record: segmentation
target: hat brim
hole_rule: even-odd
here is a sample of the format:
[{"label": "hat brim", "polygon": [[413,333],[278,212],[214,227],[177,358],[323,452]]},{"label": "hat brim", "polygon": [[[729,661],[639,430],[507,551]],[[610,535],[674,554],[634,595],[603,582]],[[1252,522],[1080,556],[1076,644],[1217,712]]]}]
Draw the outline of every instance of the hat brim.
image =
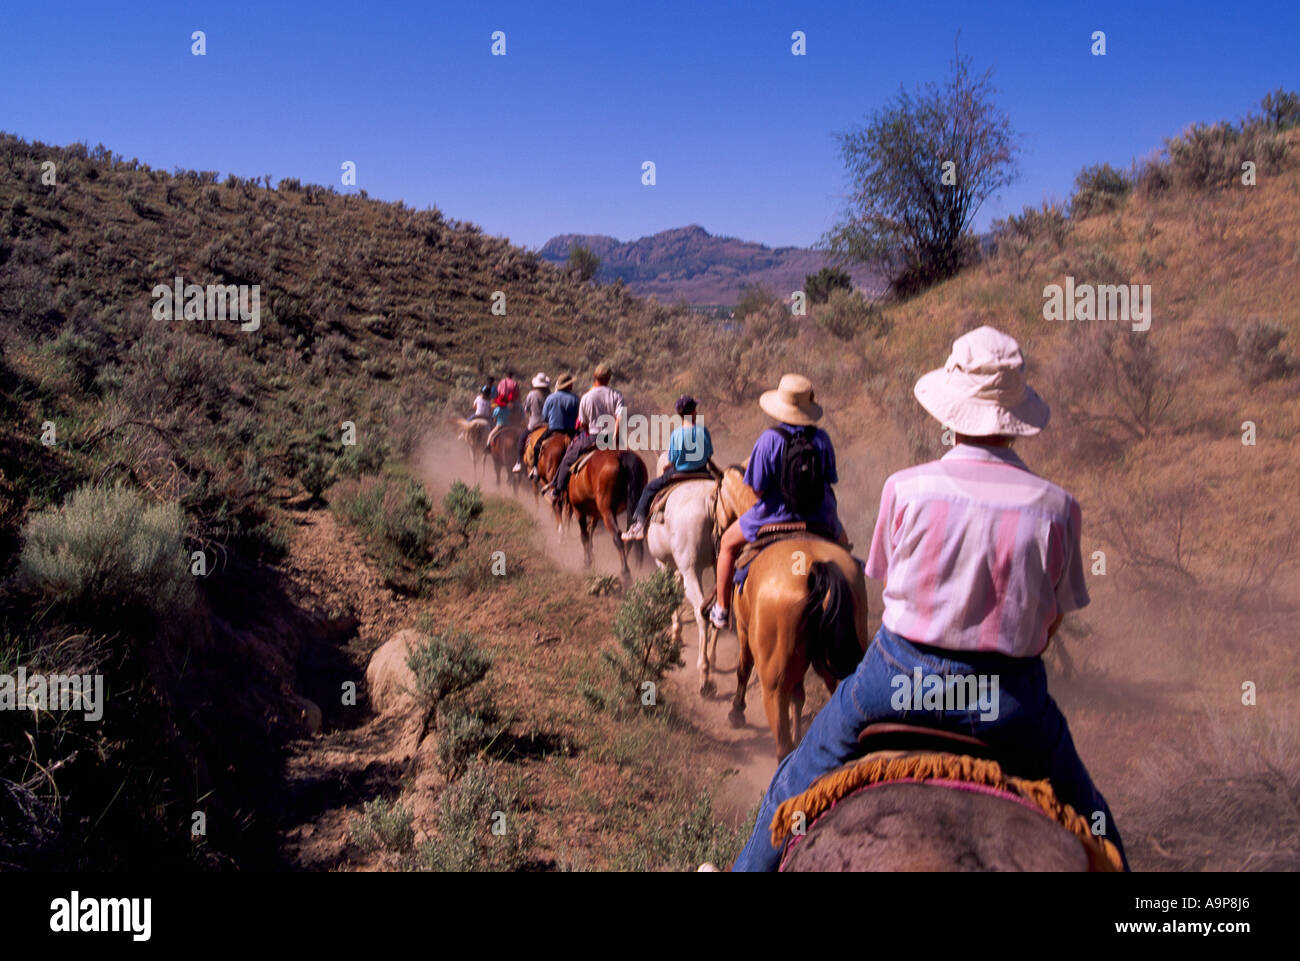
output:
[{"label": "hat brim", "polygon": [[974,437],[1001,435],[1031,436],[1040,432],[1050,420],[1050,407],[1031,387],[1026,387],[1024,399],[1012,408],[994,402],[956,394],[948,385],[946,371],[940,368],[923,375],[915,384],[914,393],[921,406],[937,420],[961,434]]},{"label": "hat brim", "polygon": [[766,413],[779,421],[799,426],[810,426],[819,421],[823,413],[822,407],[812,401],[802,405],[793,405],[782,399],[779,389],[764,392],[759,399],[759,406]]}]

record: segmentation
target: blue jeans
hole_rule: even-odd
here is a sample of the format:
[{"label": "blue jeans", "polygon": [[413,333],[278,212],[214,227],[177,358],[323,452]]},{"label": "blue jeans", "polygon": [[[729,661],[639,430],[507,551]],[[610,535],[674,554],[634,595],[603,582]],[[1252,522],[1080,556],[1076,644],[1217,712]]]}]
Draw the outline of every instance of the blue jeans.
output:
[{"label": "blue jeans", "polygon": [[[1040,658],[1013,658],[998,654],[951,651],[915,645],[882,626],[853,675],[841,682],[828,704],[817,714],[800,745],[780,763],[762,803],[753,834],[733,866],[732,871],[775,871],[783,851],[770,845],[770,823],[780,803],[805,791],[815,779],[841,766],[855,753],[858,735],[868,723],[898,721],[974,735],[991,745],[1037,761],[1042,767],[1026,774],[1049,778],[1059,799],[1093,822],[1095,812],[1104,813],[1105,836],[1123,852],[1120,836],[1105,800],[1097,790],[1076,751],[1064,716],[1048,693],[1045,670]],[[973,675],[998,678],[997,697],[985,702],[996,708],[996,717],[976,704],[955,710],[915,708],[899,678],[914,679],[917,667],[923,675]]]}]

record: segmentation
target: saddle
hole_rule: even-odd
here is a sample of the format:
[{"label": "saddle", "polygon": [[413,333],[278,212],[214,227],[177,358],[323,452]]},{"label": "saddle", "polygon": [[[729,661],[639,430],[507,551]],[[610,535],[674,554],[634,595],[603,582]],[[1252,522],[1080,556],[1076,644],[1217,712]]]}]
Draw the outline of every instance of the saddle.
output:
[{"label": "saddle", "polygon": [[662,522],[662,511],[667,498],[676,485],[683,482],[706,480],[714,483],[719,479],[719,475],[707,469],[688,472],[676,472],[670,475],[663,486],[652,499],[648,512],[648,516],[651,523]]},{"label": "saddle", "polygon": [[819,526],[799,521],[792,522],[768,524],[759,529],[754,541],[746,542],[736,559],[735,566],[738,575],[750,565],[764,549],[780,541],[803,538],[811,536],[834,542],[835,538],[830,531]]},{"label": "saddle", "polygon": [[536,443],[548,427],[544,424],[527,433],[527,439],[524,447],[523,462],[526,469],[531,470],[535,465],[535,460],[533,456]]},{"label": "saddle", "polygon": [[597,445],[593,447],[581,454],[573,466],[570,472],[570,478],[575,477],[583,470],[589,461],[600,449]]}]

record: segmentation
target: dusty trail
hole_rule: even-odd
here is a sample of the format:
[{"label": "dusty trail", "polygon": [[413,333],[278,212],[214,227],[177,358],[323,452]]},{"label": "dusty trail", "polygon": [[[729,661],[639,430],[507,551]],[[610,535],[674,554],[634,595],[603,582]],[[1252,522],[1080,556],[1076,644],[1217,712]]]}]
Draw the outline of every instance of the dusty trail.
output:
[{"label": "dusty trail", "polygon": [[[708,761],[723,772],[713,788],[713,798],[718,814],[739,822],[761,798],[776,768],[775,744],[764,714],[756,677],[751,677],[746,708],[746,726],[735,729],[727,719],[735,691],[739,641],[733,630],[725,632],[718,641],[714,669],[718,692],[707,698],[699,697],[696,667],[698,636],[692,619],[684,607],[683,656],[686,666],[671,675],[670,700],[705,741]],[[463,442],[448,447],[447,438],[434,435],[421,444],[412,458],[416,472],[437,500],[455,480],[479,484],[484,494],[508,497],[512,494],[504,478],[498,488],[490,466],[475,479],[471,458]],[[530,488],[521,485],[517,501],[538,520],[534,532],[537,545],[565,569],[580,573],[587,571],[575,524],[563,543],[558,539],[552,513],[544,500],[536,503]],[[602,526],[595,535],[593,574],[618,574],[618,558]],[[820,681],[810,675],[804,729],[828,698]],[[632,560],[633,577],[640,579],[654,570],[650,558],[640,570]]]}]

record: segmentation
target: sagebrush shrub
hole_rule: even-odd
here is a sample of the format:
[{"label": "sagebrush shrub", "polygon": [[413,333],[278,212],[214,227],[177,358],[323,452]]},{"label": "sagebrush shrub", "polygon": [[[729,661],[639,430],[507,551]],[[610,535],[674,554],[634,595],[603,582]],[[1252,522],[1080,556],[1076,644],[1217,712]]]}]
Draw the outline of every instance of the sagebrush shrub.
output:
[{"label": "sagebrush shrub", "polygon": [[681,640],[674,638],[670,629],[673,615],[682,604],[683,592],[672,569],[660,568],[649,578],[639,582],[628,592],[614,621],[613,631],[617,644],[615,648],[601,650],[601,662],[605,669],[608,683],[606,687],[583,685],[580,693],[594,706],[616,712],[638,703],[644,692],[643,684],[649,682],[659,689],[668,670],[683,665]]},{"label": "sagebrush shrub", "polygon": [[814,312],[813,317],[816,323],[830,334],[842,340],[849,341],[861,333],[868,332],[877,336],[884,332],[884,316],[879,306],[868,301],[857,291],[837,288],[830,291],[826,303]]},{"label": "sagebrush shrub", "polygon": [[1243,377],[1252,385],[1285,376],[1291,370],[1291,360],[1280,345],[1287,332],[1277,325],[1253,319],[1244,326],[1237,338],[1236,364]]},{"label": "sagebrush shrub", "polygon": [[416,689],[414,693],[431,713],[448,697],[466,689],[480,681],[491,667],[492,659],[490,655],[482,651],[472,636],[463,632],[447,632],[431,636],[408,655],[407,664],[413,673]]},{"label": "sagebrush shrub", "polygon": [[[444,872],[485,871],[516,871],[525,865],[527,851],[532,841],[533,831],[521,822],[518,797],[514,792],[504,789],[496,782],[491,768],[481,762],[470,766],[463,776],[443,790],[436,809],[436,837],[420,846],[413,866],[420,870]],[[493,833],[494,825],[502,833]]]},{"label": "sagebrush shrub", "polygon": [[112,487],[80,486],[62,506],[35,514],[26,522],[19,568],[22,578],[49,599],[85,612],[104,614],[147,612],[159,617],[190,605],[195,590],[184,543],[185,523],[179,506],[175,503],[149,504],[135,491],[119,484]]},{"label": "sagebrush shrub", "polygon": [[399,852],[411,849],[414,843],[413,815],[410,810],[398,804],[379,797],[365,803],[361,815],[352,821],[349,829],[352,841],[365,851],[385,850]]},{"label": "sagebrush shrub", "polygon": [[1122,205],[1133,187],[1132,182],[1126,174],[1106,163],[1085,167],[1075,178],[1075,191],[1070,203],[1071,218],[1078,219],[1113,210]]}]

